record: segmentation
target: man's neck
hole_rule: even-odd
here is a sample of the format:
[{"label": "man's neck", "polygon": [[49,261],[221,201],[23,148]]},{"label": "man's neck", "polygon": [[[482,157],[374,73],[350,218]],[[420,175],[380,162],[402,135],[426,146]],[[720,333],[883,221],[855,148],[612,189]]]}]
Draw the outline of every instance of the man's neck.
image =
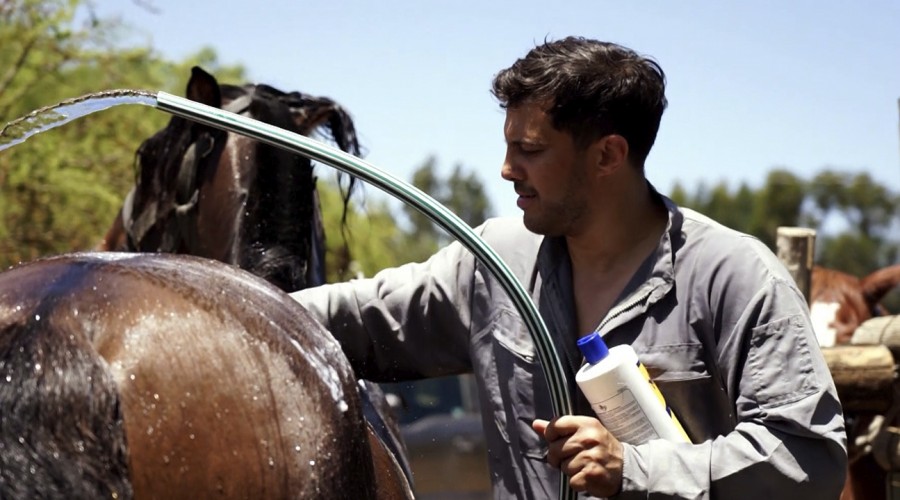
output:
[{"label": "man's neck", "polygon": [[[619,190],[612,196],[600,196],[600,206],[594,208],[597,212],[596,217],[577,234],[566,236],[567,244],[574,272],[581,272],[605,274],[617,267],[618,263],[624,260],[632,260],[636,251],[643,254],[640,261],[655,247],[666,225],[667,219],[665,211],[655,198],[648,184],[644,183],[629,190]],[[645,247],[648,252],[641,252]]]},{"label": "man's neck", "polygon": [[578,328],[581,336],[595,329],[606,315],[644,260],[654,251],[666,226],[667,218],[665,210],[654,198],[649,186],[645,183],[642,188],[636,188],[629,192],[622,190],[605,199],[606,205],[593,208],[599,212],[591,225],[578,234],[567,236],[567,244],[572,264],[572,277]]}]

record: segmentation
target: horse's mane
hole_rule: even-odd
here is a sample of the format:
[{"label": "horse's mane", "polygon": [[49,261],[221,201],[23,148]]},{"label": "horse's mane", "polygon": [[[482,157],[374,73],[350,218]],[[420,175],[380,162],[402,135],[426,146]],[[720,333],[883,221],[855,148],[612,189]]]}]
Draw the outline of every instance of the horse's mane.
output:
[{"label": "horse's mane", "polygon": [[40,321],[39,315],[34,321],[14,322],[0,329],[0,468],[0,496],[6,499],[55,498],[111,498],[128,499],[132,497],[125,432],[119,392],[107,365],[86,339],[66,334],[53,321]]},{"label": "horse's mane", "polygon": [[[255,180],[251,185],[246,207],[249,213],[263,215],[244,227],[249,233],[246,241],[250,247],[245,249],[244,260],[238,264],[257,275],[283,283],[295,283],[303,279],[310,256],[311,225],[315,216],[313,200],[315,185],[311,161],[304,156],[291,155],[289,165],[282,162],[284,154],[274,148],[257,148]],[[260,120],[282,128],[296,131],[289,109],[280,98],[284,94],[271,87],[245,86],[244,89],[251,98],[249,113]],[[274,277],[273,273],[288,274]],[[279,168],[266,168],[275,165]]]},{"label": "horse's mane", "polygon": [[329,135],[325,138],[332,140],[342,150],[357,156],[361,156],[361,151],[353,122],[346,110],[330,98],[313,96],[297,91],[285,92],[269,85],[262,84],[248,84],[240,87],[229,85],[220,85],[224,99],[233,96],[238,97],[249,92],[253,92],[274,99],[288,107],[293,115],[300,128],[298,132],[305,135],[314,131],[309,125],[316,127],[316,132],[326,132],[317,126],[321,123],[315,116],[325,111],[330,111],[327,131]]},{"label": "horse's mane", "polygon": [[[241,262],[232,262],[283,287],[308,281],[302,277],[310,264],[311,237],[318,232],[324,238],[319,219],[312,162],[303,155],[291,155],[272,146],[260,145],[250,162],[257,167],[249,187],[245,214],[259,214],[258,219],[241,223],[243,234],[233,236],[242,240]],[[222,85],[218,86],[222,107],[234,112],[244,111],[255,119],[304,135],[318,134],[347,152],[359,156],[360,149],[352,119],[342,107],[329,98],[312,96],[299,92],[284,92],[268,84]],[[135,203],[144,213],[149,203],[159,227],[173,227],[175,203],[185,203],[174,194],[184,187],[178,185],[182,158],[199,135],[205,133],[214,134],[214,143],[227,136],[224,132],[174,116],[169,124],[144,142],[135,154],[137,163]],[[346,237],[349,202],[356,183],[355,177],[338,175],[343,201],[342,232]],[[159,242],[151,241],[152,251],[182,252],[182,248],[163,248]],[[157,231],[151,238],[161,239]],[[316,241],[323,248],[325,241]]]},{"label": "horse's mane", "polygon": [[[260,168],[249,199],[256,210],[250,212],[268,215],[256,221],[250,247],[247,251],[247,259],[242,266],[257,275],[273,278],[275,282],[295,284],[310,262],[310,238],[314,231],[312,227],[318,216],[313,198],[317,179],[312,175],[312,162],[306,156],[292,155],[293,161],[289,167],[277,161],[274,148],[261,148],[256,165],[280,165],[278,169]],[[305,135],[324,134],[342,150],[358,156],[360,149],[352,120],[347,112],[330,98],[312,96],[296,91],[287,93],[267,84],[249,84],[241,86],[221,85],[223,104],[247,96],[251,97],[250,114],[260,120]],[[342,232],[346,230],[346,216],[356,179],[350,176],[342,195],[343,200]],[[274,273],[290,273],[290,276],[273,277]],[[323,121],[327,116],[327,127]]]},{"label": "horse's mane", "polygon": [[150,199],[168,198],[174,196],[174,190],[181,159],[190,145],[193,139],[191,132],[192,122],[179,117],[173,117],[167,126],[143,142],[135,153],[135,180],[137,185],[141,187]]}]

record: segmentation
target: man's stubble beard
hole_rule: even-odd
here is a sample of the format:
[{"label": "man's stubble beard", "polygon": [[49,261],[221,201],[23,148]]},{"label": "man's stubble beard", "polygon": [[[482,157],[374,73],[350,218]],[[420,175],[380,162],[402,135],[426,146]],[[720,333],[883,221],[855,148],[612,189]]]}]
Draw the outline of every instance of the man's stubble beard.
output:
[{"label": "man's stubble beard", "polygon": [[571,234],[573,228],[585,217],[587,210],[587,202],[583,196],[587,196],[579,190],[584,189],[586,176],[580,167],[567,186],[560,200],[549,201],[539,197],[540,202],[538,206],[540,213],[523,213],[523,221],[526,228],[534,233],[552,237],[563,236]]}]

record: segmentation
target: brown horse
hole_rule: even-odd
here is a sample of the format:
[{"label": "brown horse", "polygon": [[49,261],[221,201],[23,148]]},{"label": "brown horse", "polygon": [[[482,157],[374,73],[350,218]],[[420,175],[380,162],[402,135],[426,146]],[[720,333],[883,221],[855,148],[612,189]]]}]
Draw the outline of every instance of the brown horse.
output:
[{"label": "brown horse", "polygon": [[[137,151],[138,173],[135,186],[98,249],[187,254],[210,258],[240,267],[289,292],[325,282],[324,236],[311,160],[245,137],[174,116],[166,127],[144,142]],[[212,75],[194,67],[186,89],[187,98],[240,114],[304,135],[325,134],[343,150],[358,155],[360,150],[351,118],[342,107],[331,99],[294,92],[286,93],[265,84],[220,85]],[[362,381],[361,388],[366,418],[391,451],[410,482],[412,478],[399,428],[378,385]],[[345,191],[345,208],[355,181],[351,177]]]},{"label": "brown horse", "polygon": [[55,257],[26,264],[0,274],[0,460],[0,498],[12,498],[404,498],[410,495],[398,468],[382,470],[394,475],[376,475],[375,467],[390,462],[391,456],[366,427],[354,376],[337,343],[288,295],[253,275],[207,259],[169,255],[98,253]]},{"label": "brown horse", "polygon": [[[880,303],[884,296],[900,283],[900,264],[883,268],[861,278],[839,271],[818,266],[813,268],[810,284],[810,309],[814,327],[821,346],[826,347],[850,343],[853,333],[862,323],[871,318],[889,313]],[[886,471],[879,465],[871,454],[854,443],[856,437],[869,432],[868,427],[876,416],[871,414],[846,414],[850,459],[850,464],[841,500],[877,500],[886,498]]]}]

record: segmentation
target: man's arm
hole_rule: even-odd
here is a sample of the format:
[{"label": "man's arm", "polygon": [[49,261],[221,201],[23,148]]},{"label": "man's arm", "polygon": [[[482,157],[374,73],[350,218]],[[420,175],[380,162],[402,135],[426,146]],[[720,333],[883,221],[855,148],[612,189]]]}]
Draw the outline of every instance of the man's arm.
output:
[{"label": "man's arm", "polygon": [[471,370],[468,351],[469,300],[468,291],[475,259],[459,243],[453,243],[422,263],[414,263],[382,271],[371,278],[315,287],[291,293],[291,297],[300,303],[336,337],[359,377],[375,381],[396,381],[455,374]]}]

